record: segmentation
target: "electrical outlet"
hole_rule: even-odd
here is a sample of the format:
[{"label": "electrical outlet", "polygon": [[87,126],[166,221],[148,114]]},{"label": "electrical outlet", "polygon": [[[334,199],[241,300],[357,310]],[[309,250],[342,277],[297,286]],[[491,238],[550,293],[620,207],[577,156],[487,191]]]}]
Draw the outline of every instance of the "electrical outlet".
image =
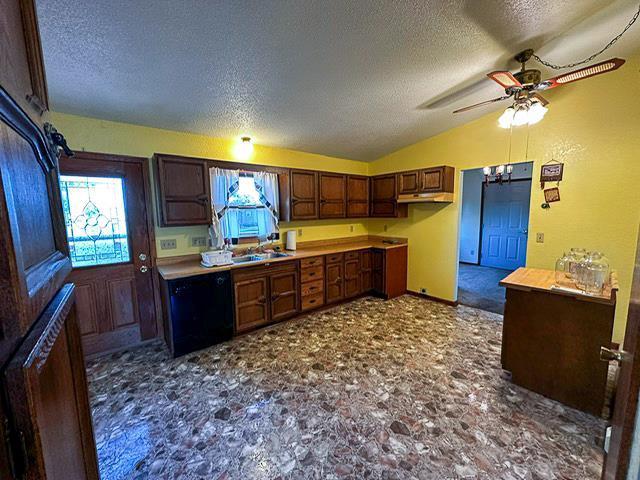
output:
[{"label": "electrical outlet", "polygon": [[354,232],[354,226],[352,225],[348,226],[350,227],[350,232]]},{"label": "electrical outlet", "polygon": [[301,229],[298,229],[298,233],[297,234],[298,236],[302,236],[303,234],[303,229],[299,228]]},{"label": "electrical outlet", "polygon": [[539,243],[544,243],[544,233],[537,233],[536,236],[536,242]]},{"label": "electrical outlet", "polygon": [[192,247],[206,247],[207,245],[207,238],[205,237],[192,237],[191,242]]},{"label": "electrical outlet", "polygon": [[426,295],[427,293],[427,289],[425,288],[421,288],[420,291],[421,293]]},{"label": "electrical outlet", "polygon": [[166,239],[160,241],[160,246],[161,250],[177,249],[177,244],[176,239]]},{"label": "electrical outlet", "polygon": [[384,231],[386,232],[388,230],[388,226],[385,224],[383,228]]}]

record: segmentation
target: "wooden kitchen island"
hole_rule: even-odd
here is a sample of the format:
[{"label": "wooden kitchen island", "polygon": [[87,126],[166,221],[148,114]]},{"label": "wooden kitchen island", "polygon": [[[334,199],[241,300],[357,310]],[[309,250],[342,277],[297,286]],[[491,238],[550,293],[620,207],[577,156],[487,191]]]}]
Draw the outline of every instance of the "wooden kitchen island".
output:
[{"label": "wooden kitchen island", "polygon": [[555,271],[529,268],[520,268],[501,281],[500,285],[506,287],[506,302],[504,316],[502,346],[502,367],[511,373],[513,383],[575,408],[598,416],[602,416],[607,379],[608,363],[600,360],[600,346],[610,347],[614,321],[617,287],[616,276],[612,274],[611,286],[600,297],[554,289]]}]

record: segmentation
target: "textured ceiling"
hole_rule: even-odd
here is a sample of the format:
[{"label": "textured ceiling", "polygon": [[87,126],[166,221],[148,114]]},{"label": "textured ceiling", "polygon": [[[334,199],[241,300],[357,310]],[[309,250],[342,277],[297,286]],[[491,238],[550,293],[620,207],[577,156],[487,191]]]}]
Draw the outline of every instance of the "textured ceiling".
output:
[{"label": "textured ceiling", "polygon": [[[500,95],[499,87],[482,78],[487,71],[515,66],[509,58],[523,47],[541,48],[555,61],[572,60],[603,45],[614,32],[624,26],[637,4],[637,0],[466,0],[349,1],[271,0],[254,1],[158,0],[38,0],[38,11],[52,110],[62,112],[221,137],[250,134],[256,143],[361,160],[370,160],[483,115],[496,106],[454,116],[452,109]],[[638,24],[612,53],[633,51],[639,46]]]}]

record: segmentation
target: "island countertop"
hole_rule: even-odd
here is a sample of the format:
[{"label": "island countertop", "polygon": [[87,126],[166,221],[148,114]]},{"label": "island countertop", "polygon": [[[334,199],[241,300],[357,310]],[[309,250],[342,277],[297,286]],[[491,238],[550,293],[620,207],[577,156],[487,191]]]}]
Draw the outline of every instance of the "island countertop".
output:
[{"label": "island countertop", "polygon": [[556,282],[555,277],[555,272],[552,270],[522,267],[513,272],[502,280],[501,279],[500,285],[507,288],[511,288],[528,291],[537,291],[573,297],[579,300],[610,304],[615,304],[618,287],[617,276],[614,270],[611,273],[611,279],[610,284],[606,287],[604,292],[600,295],[587,294],[574,289],[563,289],[553,288]]},{"label": "island countertop", "polygon": [[329,239],[325,244],[321,245],[316,242],[308,242],[314,244],[307,246],[302,245],[295,251],[284,251],[288,256],[243,263],[226,265],[217,267],[203,267],[200,263],[200,254],[177,257],[157,258],[157,269],[163,279],[170,280],[192,276],[242,268],[253,267],[266,264],[273,264],[311,257],[373,248],[385,250],[407,247],[406,239],[394,239],[399,243],[385,243],[383,238],[376,237],[367,239],[358,238],[351,242],[345,241],[333,244]]}]

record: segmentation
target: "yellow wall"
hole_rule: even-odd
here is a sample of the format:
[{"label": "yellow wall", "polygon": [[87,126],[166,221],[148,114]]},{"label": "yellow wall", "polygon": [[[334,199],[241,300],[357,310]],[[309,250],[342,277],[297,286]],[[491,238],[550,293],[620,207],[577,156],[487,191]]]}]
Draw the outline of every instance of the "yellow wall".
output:
[{"label": "yellow wall", "polygon": [[[72,149],[145,157],[149,158],[155,153],[162,153],[234,161],[238,161],[234,154],[238,141],[108,121],[52,112],[48,119],[63,133]],[[260,164],[298,168],[305,168],[356,174],[368,174],[368,163],[284,149],[255,145],[253,155],[247,162]],[[366,219],[353,219],[351,220],[328,220],[297,222],[282,222],[281,227],[281,235],[283,239],[286,231],[293,228],[302,229],[302,234],[297,241],[318,240],[367,234]],[[203,248],[191,247],[191,238],[207,236],[207,227],[203,226],[185,227],[155,228],[158,257],[199,253]],[[176,250],[160,250],[161,239],[176,239],[177,246]]]},{"label": "yellow wall", "polygon": [[[604,251],[619,274],[620,290],[614,337],[617,341],[622,339],[629,297],[640,213],[640,56],[634,56],[618,71],[543,93],[550,102],[548,113],[541,123],[530,127],[528,160],[534,160],[534,177],[539,175],[541,165],[553,158],[565,164],[564,178],[560,185],[561,201],[545,211],[540,206],[544,199],[539,185],[534,181],[532,188],[527,266],[553,269],[557,257],[573,246]],[[498,112],[407,147],[377,160],[370,165],[369,173],[373,174],[445,164],[457,167],[456,202],[448,205],[423,204],[409,206],[409,219],[370,219],[368,229],[373,234],[385,233],[409,238],[409,289],[416,291],[424,287],[430,295],[451,300],[456,298],[458,244],[460,205],[460,171],[507,162],[509,132],[497,127]],[[514,129],[512,159],[514,163],[525,161],[527,127]],[[545,241],[542,245],[535,242],[535,232],[545,233]]]}]

